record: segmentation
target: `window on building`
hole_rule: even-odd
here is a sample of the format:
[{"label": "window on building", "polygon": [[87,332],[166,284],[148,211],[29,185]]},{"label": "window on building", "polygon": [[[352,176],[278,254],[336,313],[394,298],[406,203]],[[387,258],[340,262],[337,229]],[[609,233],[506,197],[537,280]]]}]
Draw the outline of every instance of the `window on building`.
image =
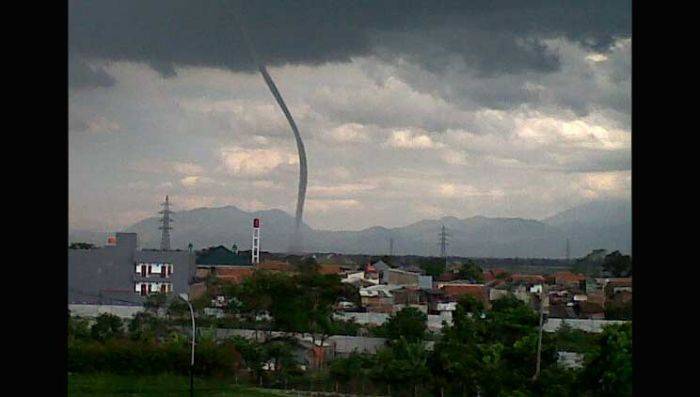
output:
[{"label": "window on building", "polygon": [[167,268],[164,266],[162,266],[161,269],[161,277],[165,278],[167,276],[166,272],[167,274]]},{"label": "window on building", "polygon": [[147,270],[146,265],[141,265],[141,275],[142,277],[146,277],[147,275]]},{"label": "window on building", "polygon": [[169,276],[173,274],[173,265],[168,265],[168,274]]}]

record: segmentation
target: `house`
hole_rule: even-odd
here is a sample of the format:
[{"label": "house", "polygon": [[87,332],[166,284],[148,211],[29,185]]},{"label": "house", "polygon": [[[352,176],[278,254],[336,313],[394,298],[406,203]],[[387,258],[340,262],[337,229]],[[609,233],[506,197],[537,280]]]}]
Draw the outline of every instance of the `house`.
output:
[{"label": "house", "polygon": [[545,284],[545,278],[540,275],[518,274],[517,273],[509,276],[506,280],[514,284],[522,284],[530,286],[538,284]]},{"label": "house", "polygon": [[597,282],[596,279],[590,277],[586,279],[585,284],[585,293],[588,294],[595,292],[599,290],[600,290],[600,286]]},{"label": "house", "polygon": [[495,268],[493,269],[489,269],[483,272],[484,281],[487,282],[493,281],[499,278],[499,276],[503,277],[506,273],[507,274],[505,270],[500,268]]},{"label": "house", "polygon": [[490,288],[489,291],[489,300],[492,301],[506,297],[511,293],[507,289],[499,288]]},{"label": "house", "polygon": [[609,297],[613,296],[619,292],[625,291],[632,293],[632,277],[628,278],[621,278],[610,280],[606,282],[603,289],[605,293],[605,295]]},{"label": "house", "polygon": [[593,303],[600,305],[604,307],[606,302],[606,298],[603,292],[604,291],[597,291],[593,292],[587,293],[587,301]]},{"label": "house", "polygon": [[340,274],[342,270],[340,265],[328,264],[323,264],[325,265],[320,265],[318,270],[320,274],[325,275],[336,274]]},{"label": "house", "polygon": [[393,312],[393,306],[395,302],[392,291],[402,287],[398,285],[392,285],[380,284],[360,289],[359,292],[362,306],[366,308],[370,312],[390,313]]},{"label": "house", "polygon": [[451,272],[445,272],[438,276],[436,280],[438,282],[446,282],[453,281],[459,279],[459,277],[457,273]]},{"label": "house", "polygon": [[[238,254],[238,250],[235,244],[231,250],[221,245],[214,247],[210,247],[196,252],[196,261],[197,269],[195,277],[197,282],[205,282],[208,278],[213,277],[220,281],[237,284],[252,276],[255,269],[251,263],[250,257]],[[196,294],[200,293],[198,286],[192,292]]]},{"label": "house", "polygon": [[459,280],[445,283],[439,283],[438,288],[442,290],[445,295],[457,299],[464,295],[469,295],[484,303],[485,307],[489,305],[489,295],[487,288],[484,284],[474,284]]},{"label": "house", "polygon": [[446,310],[445,307],[450,307],[449,304],[452,303],[456,305],[456,299],[446,295],[445,292],[439,289],[433,289],[431,290],[423,290],[423,293],[426,299],[428,306],[428,313],[434,315]]},{"label": "house", "polygon": [[232,251],[222,245],[219,246],[206,248],[196,252],[196,263],[198,267],[215,266],[240,266],[244,267],[252,265],[250,256],[239,255],[237,248],[235,245]]},{"label": "house", "polygon": [[588,296],[584,294],[575,294],[573,297],[573,301],[576,302],[581,302],[586,301],[588,300]]},{"label": "house", "polygon": [[138,237],[136,233],[116,233],[115,237],[110,237],[111,244],[103,247],[88,249],[68,249],[68,299],[70,304],[122,305],[138,306],[142,305],[146,297],[151,294],[161,292],[172,296],[189,291],[189,286],[195,274],[195,255],[192,251],[174,250],[147,250],[138,248]]},{"label": "house", "polygon": [[277,273],[296,273],[298,272],[297,268],[288,262],[284,261],[276,260],[267,260],[255,265],[256,270],[262,270]]},{"label": "house", "polygon": [[399,285],[415,285],[417,286],[421,284],[421,274],[400,269],[388,269],[384,271],[384,282],[388,284]]},{"label": "house", "polygon": [[408,272],[420,274],[425,274],[425,270],[420,267],[415,265],[411,265],[403,264],[399,266],[399,269]]},{"label": "house", "polygon": [[585,301],[580,301],[577,306],[578,312],[578,317],[582,319],[605,319],[605,311],[602,305],[597,304]]},{"label": "house", "polygon": [[372,264],[372,265],[377,272],[381,275],[384,271],[391,268],[389,265],[384,262],[380,260],[376,262]]},{"label": "house", "polygon": [[569,271],[561,271],[553,273],[555,284],[570,287],[579,287],[583,281],[585,283],[586,278],[583,274],[575,274]]},{"label": "house", "polygon": [[404,286],[400,288],[392,291],[394,298],[394,305],[421,305],[427,303],[427,299],[425,295],[421,289],[415,286]]},{"label": "house", "polygon": [[562,304],[550,304],[547,310],[548,312],[548,318],[570,319],[574,319],[579,318],[572,307]]}]

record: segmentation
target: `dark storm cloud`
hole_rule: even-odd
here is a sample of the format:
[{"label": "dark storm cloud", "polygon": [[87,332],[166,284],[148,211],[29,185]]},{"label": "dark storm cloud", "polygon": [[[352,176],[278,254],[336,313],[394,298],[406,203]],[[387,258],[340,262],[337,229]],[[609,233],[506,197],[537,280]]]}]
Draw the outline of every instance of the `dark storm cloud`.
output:
[{"label": "dark storm cloud", "polygon": [[[630,1],[576,1],[511,0],[505,1],[437,1],[433,0],[389,1],[300,0],[296,1],[259,1],[243,2],[240,8],[258,50],[268,65],[291,63],[315,64],[347,61],[352,57],[379,53],[403,56],[428,69],[439,71],[447,59],[460,61],[486,75],[531,71],[547,73],[558,69],[560,59],[541,44],[542,38],[565,37],[597,51],[606,51],[617,37],[630,35]],[[87,58],[144,61],[166,77],[174,75],[176,65],[209,66],[235,70],[253,71],[255,67],[246,52],[231,14],[236,2],[173,0],[75,1],[70,2],[69,46],[71,51]]]},{"label": "dark storm cloud", "polygon": [[70,87],[77,88],[109,87],[115,84],[115,79],[110,75],[101,67],[93,67],[89,65],[83,60],[76,57],[70,57],[69,60],[69,79],[68,79]]}]

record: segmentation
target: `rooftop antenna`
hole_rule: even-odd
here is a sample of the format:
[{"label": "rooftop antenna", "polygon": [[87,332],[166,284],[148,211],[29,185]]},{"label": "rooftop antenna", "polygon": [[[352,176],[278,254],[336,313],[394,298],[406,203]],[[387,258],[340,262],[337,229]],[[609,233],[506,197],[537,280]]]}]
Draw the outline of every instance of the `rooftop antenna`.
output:
[{"label": "rooftop antenna", "polygon": [[173,228],[169,225],[172,221],[169,215],[173,212],[170,209],[169,197],[166,194],[165,202],[161,204],[164,207],[162,211],[159,211],[159,214],[162,214],[161,222],[163,222],[159,228],[162,232],[161,240],[160,249],[165,251],[170,250],[170,230]]},{"label": "rooftop antenna", "polygon": [[566,260],[568,264],[570,261],[570,241],[568,237],[566,240]]}]

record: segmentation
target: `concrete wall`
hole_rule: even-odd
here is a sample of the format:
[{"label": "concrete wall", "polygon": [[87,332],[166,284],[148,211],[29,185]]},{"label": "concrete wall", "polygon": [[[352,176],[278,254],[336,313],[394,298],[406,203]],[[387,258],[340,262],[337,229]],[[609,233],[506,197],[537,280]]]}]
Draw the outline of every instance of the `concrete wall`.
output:
[{"label": "concrete wall", "polygon": [[384,271],[384,276],[383,280],[388,284],[401,285],[419,285],[420,279],[420,275],[415,273],[406,272],[398,269],[388,269]]},{"label": "concrete wall", "polygon": [[548,318],[542,329],[546,332],[556,332],[564,321],[573,328],[588,332],[599,333],[603,331],[603,327],[607,325],[627,323],[629,321],[613,320],[589,319],[570,319]]},{"label": "concrete wall", "polygon": [[[343,313],[337,313],[333,315],[337,319],[347,321],[354,321],[358,324],[366,325],[367,324],[375,326],[384,324],[388,319],[390,315],[386,313],[375,313],[369,312],[363,313],[345,312]],[[428,315],[427,325],[430,330],[438,330],[442,328],[442,322],[444,320],[451,324],[451,314],[446,313],[442,315]]]},{"label": "concrete wall", "polygon": [[70,304],[68,305],[71,315],[83,317],[96,317],[104,313],[112,314],[125,319],[134,317],[139,312],[144,310],[144,306],[105,305]]},{"label": "concrete wall", "polygon": [[[550,318],[544,323],[543,330],[546,332],[556,332],[563,320],[565,321],[575,329],[579,329],[588,332],[593,332],[597,333],[602,332],[604,326],[614,324],[626,323],[628,321],[586,319],[560,319]],[[338,319],[348,321],[353,320],[359,324],[381,325],[388,320],[390,314],[380,313],[337,313],[333,316]],[[441,329],[443,320],[447,321],[448,325],[452,323],[451,314],[446,313],[442,315],[428,315],[428,328],[432,330],[437,330]]]}]

